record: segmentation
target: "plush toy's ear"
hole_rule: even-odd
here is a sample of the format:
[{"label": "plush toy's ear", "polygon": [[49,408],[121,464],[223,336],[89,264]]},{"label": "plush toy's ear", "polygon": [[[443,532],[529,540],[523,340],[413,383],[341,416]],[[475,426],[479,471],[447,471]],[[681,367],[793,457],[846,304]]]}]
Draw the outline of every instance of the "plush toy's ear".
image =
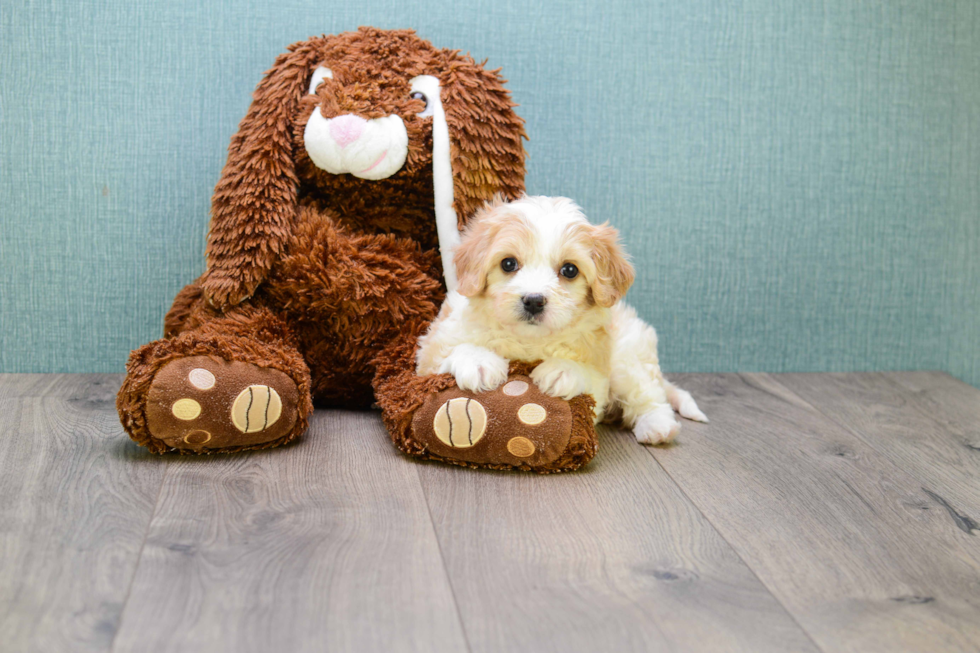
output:
[{"label": "plush toy's ear", "polygon": [[319,38],[291,45],[286,53],[280,56],[257,87],[249,110],[231,141],[228,159],[213,195],[210,227],[206,252],[207,268],[202,284],[205,295],[212,305],[223,309],[251,296],[282,252],[289,224],[295,216],[298,184],[295,169],[292,134],[292,122],[297,105],[309,86],[311,74],[320,61]]},{"label": "plush toy's ear", "polygon": [[459,228],[463,227],[483,204],[498,194],[509,200],[517,199],[524,192],[525,154],[522,139],[526,138],[523,120],[517,116],[513,109],[516,105],[511,99],[498,70],[487,70],[475,63],[470,56],[463,57],[455,56],[450,63],[450,72],[443,93],[443,103],[449,128],[454,204]]},{"label": "plush toy's ear", "polygon": [[598,305],[605,307],[611,307],[625,295],[635,278],[635,271],[626,254],[620,245],[618,231],[607,223],[591,227],[592,237],[594,243],[593,260],[597,270],[596,278],[591,287],[593,297]]}]

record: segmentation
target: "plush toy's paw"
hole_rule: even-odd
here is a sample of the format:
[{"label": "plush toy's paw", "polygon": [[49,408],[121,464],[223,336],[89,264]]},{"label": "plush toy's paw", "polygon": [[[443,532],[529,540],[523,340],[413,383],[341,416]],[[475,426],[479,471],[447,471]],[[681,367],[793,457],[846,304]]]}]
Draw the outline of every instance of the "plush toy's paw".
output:
[{"label": "plush toy's paw", "polygon": [[413,416],[410,439],[422,448],[421,455],[459,464],[500,468],[514,468],[544,472],[572,470],[589,461],[598,449],[593,423],[592,398],[587,396],[576,397],[571,402],[546,395],[526,375],[511,375],[507,383],[490,392],[476,393],[455,387],[433,394]]},{"label": "plush toy's paw", "polygon": [[633,430],[638,442],[646,444],[661,444],[670,442],[675,438],[680,429],[680,423],[676,420],[672,407],[667,404],[663,404],[652,411],[645,413],[638,418]]},{"label": "plush toy's paw", "polygon": [[472,392],[483,392],[495,389],[504,383],[507,379],[509,365],[507,360],[486,348],[465,344],[456,346],[451,355],[446,358],[440,369],[440,373],[451,373],[460,389]]},{"label": "plush toy's paw", "polygon": [[241,280],[241,270],[236,270],[234,274],[225,274],[218,270],[212,269],[206,272],[200,284],[204,296],[209,305],[219,310],[224,311],[238,304],[252,295],[258,280],[252,282],[251,286],[245,285]]},{"label": "plush toy's paw", "polygon": [[537,387],[550,396],[568,400],[578,395],[588,392],[591,388],[590,376],[587,368],[580,363],[568,359],[552,358],[544,361],[531,372],[531,378]]},{"label": "plush toy's paw", "polygon": [[155,376],[148,392],[146,410],[147,427],[151,435],[175,449],[202,452],[220,449],[256,447],[289,437],[297,421],[299,392],[293,380],[283,372],[246,363],[215,360],[206,355],[174,359],[162,367]]}]

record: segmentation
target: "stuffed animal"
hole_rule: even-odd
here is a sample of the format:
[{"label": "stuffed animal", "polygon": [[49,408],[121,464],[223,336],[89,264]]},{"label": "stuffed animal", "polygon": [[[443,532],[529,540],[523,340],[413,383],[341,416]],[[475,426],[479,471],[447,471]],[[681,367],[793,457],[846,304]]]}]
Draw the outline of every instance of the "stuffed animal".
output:
[{"label": "stuffed animal", "polygon": [[458,464],[548,472],[574,469],[590,460],[597,450],[590,396],[565,401],[543,395],[527,378],[534,363],[514,363],[510,380],[498,390],[478,395],[458,390],[451,375],[415,376],[415,344],[436,314],[448,288],[456,286],[451,257],[466,219],[495,194],[515,199],[524,190],[524,128],[500,76],[456,51],[436,48],[411,32],[361,28],[356,32],[313,38],[290,46],[258,85],[250,108],[231,141],[227,163],[214,192],[204,274],[178,294],[164,321],[164,337],[132,352],[116,403],[122,423],[132,439],[154,452],[210,453],[274,447],[303,434],[314,405],[367,409],[376,401],[395,445],[406,454]]}]

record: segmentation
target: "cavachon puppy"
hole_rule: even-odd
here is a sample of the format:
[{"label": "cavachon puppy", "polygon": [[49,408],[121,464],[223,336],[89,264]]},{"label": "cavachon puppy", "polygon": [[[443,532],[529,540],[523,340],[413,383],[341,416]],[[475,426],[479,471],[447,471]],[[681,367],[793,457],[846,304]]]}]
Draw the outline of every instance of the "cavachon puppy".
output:
[{"label": "cavachon puppy", "polygon": [[500,200],[488,204],[469,224],[454,256],[459,280],[457,292],[450,293],[437,319],[419,342],[416,371],[420,374],[452,373],[459,387],[474,392],[490,391],[506,383],[511,360],[543,360],[530,374],[531,379],[545,394],[565,399],[588,393],[596,400],[595,420],[617,416],[642,443],[657,444],[672,440],[680,428],[673,411],[691,420],[708,421],[689,393],[670,384],[660,371],[655,330],[639,318],[634,309],[620,300],[634,280],[634,270],[618,242],[618,232],[607,224],[593,226],[570,199],[526,196],[508,204]]}]

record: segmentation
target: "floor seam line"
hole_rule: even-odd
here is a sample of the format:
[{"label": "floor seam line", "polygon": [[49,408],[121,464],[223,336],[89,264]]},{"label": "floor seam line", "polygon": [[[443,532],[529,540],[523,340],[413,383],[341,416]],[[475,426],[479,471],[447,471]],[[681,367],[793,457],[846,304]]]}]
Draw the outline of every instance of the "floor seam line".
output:
[{"label": "floor seam line", "polygon": [[650,446],[643,445],[647,452],[664,473],[668,476],[674,485],[711,527],[714,531],[726,544],[732,552],[751,574],[779,605],[790,619],[801,631],[810,642],[815,646],[818,651],[826,651],[814,638],[812,634],[804,627],[793,613],[783,602],[769,585],[763,581],[756,571],[744,558],[738,550],[704,512],[678,481],[666,468],[654,454],[654,450]]},{"label": "floor seam line", "polygon": [[774,592],[772,588],[761,579],[753,567],[745,560],[741,554],[721,531],[707,516],[678,482],[654,455],[652,451],[647,451],[657,464],[667,475],[678,489],[724,542],[752,575],[779,605],[794,624],[798,626],[807,639],[820,651],[826,651],[813,637],[809,631],[801,624],[792,612]]},{"label": "floor seam line", "polygon": [[134,584],[143,560],[143,556],[150,531],[156,515],[158,511],[164,487],[172,465],[172,461],[167,460],[165,469],[161,477],[160,485],[157,491],[153,509],[144,534],[140,547],[137,562],[122,602],[122,609],[120,613],[120,618],[108,650],[111,653],[115,651],[116,644],[119,632],[122,631],[123,621]]},{"label": "floor seam line", "polygon": [[420,464],[416,463],[416,471],[419,484],[430,520],[430,524],[432,535],[435,540],[447,583],[449,587],[454,606],[466,647],[467,651],[472,653],[472,648],[459,606],[456,594],[442,548],[440,539],[436,530],[432,513],[424,483],[421,476]]}]

